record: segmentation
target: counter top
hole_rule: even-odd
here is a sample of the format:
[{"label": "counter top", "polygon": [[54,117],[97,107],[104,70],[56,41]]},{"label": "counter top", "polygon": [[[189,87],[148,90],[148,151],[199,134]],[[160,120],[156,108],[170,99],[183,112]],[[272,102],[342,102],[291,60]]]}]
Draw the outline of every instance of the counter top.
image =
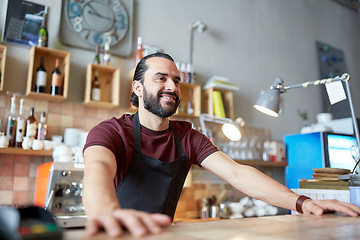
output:
[{"label": "counter top", "polygon": [[[195,222],[178,222],[164,229],[162,233],[155,235],[150,235],[140,239],[146,240],[202,240],[214,239],[225,240],[268,239],[272,240],[287,239],[311,240],[316,239],[360,239],[360,218],[354,218],[336,214],[326,214],[322,216],[308,215],[287,215],[264,217],[213,221]],[[93,237],[89,237],[83,230],[66,230],[64,240],[95,239],[93,240],[103,239],[107,239],[104,233],[99,234]],[[128,240],[140,238],[133,237],[126,233],[122,238],[112,238],[115,239],[124,239]]]}]

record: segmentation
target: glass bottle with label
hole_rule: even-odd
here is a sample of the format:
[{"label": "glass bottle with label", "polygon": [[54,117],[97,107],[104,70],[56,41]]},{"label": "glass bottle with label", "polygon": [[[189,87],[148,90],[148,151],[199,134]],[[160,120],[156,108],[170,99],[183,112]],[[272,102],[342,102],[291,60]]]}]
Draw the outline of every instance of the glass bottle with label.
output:
[{"label": "glass bottle with label", "polygon": [[7,119],[7,124],[6,135],[8,138],[9,143],[9,147],[15,147],[16,126],[17,121],[16,110],[16,99],[14,95],[11,99],[11,105],[10,112]]},{"label": "glass bottle with label", "polygon": [[45,112],[41,112],[40,121],[38,125],[37,132],[37,139],[41,140],[45,140],[47,135],[47,127],[46,114]]},{"label": "glass bottle with label", "polygon": [[16,138],[16,142],[15,147],[22,147],[23,135],[24,137],[25,129],[25,120],[23,114],[23,110],[24,100],[22,97],[20,100],[19,110],[19,114],[17,118]]},{"label": "glass bottle with label", "polygon": [[37,122],[34,116],[34,108],[33,106],[30,110],[30,114],[26,121],[26,125],[25,136],[34,140],[37,135]]},{"label": "glass bottle with label", "polygon": [[94,64],[100,64],[100,45],[96,45],[96,51],[93,61]]},{"label": "glass bottle with label", "polygon": [[61,95],[62,79],[62,75],[60,69],[60,61],[57,57],[55,64],[55,69],[52,74],[51,89],[51,95],[55,96],[56,95]]},{"label": "glass bottle with label", "polygon": [[36,84],[35,91],[39,93],[40,92],[45,92],[47,77],[47,73],[45,68],[44,67],[44,56],[41,56],[40,61],[40,65],[37,70],[36,80]]},{"label": "glass bottle with label", "polygon": [[103,64],[107,66],[110,66],[110,62],[111,56],[110,47],[109,43],[105,43],[103,57]]},{"label": "glass bottle with label", "polygon": [[143,46],[142,42],[142,38],[140,35],[137,40],[137,49],[135,55],[135,68],[136,66],[140,60],[144,57],[143,54],[144,49]]},{"label": "glass bottle with label", "polygon": [[47,47],[48,45],[48,34],[46,22],[47,18],[47,7],[45,7],[45,12],[44,12],[42,21],[40,31],[39,29],[37,45],[41,47]]},{"label": "glass bottle with label", "polygon": [[98,80],[98,71],[96,68],[94,75],[94,79],[92,83],[92,89],[91,100],[96,101],[100,101],[101,97],[101,93],[100,84]]}]

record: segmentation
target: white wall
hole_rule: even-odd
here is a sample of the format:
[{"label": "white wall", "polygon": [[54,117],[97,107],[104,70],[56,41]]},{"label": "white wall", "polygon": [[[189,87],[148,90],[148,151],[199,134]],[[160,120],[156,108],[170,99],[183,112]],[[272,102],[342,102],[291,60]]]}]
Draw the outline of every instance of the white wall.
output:
[{"label": "white wall", "polygon": [[[260,92],[268,88],[276,77],[282,77],[287,85],[318,79],[319,75],[315,41],[321,41],[344,51],[347,70],[352,75],[351,87],[356,114],[360,117],[360,100],[357,93],[360,89],[360,70],[357,66],[360,62],[360,26],[358,17],[356,12],[332,0],[208,0],[135,0],[134,25],[134,50],[137,35],[141,35],[145,43],[161,47],[179,61],[189,61],[189,52],[190,24],[199,19],[208,25],[208,30],[203,33],[195,33],[193,58],[199,85],[203,83],[214,74],[226,76],[233,82],[240,85],[240,90],[234,94],[235,116],[242,116],[248,125],[272,129],[272,138],[280,140],[285,135],[299,132],[302,122],[296,110],[307,110],[311,122],[315,122],[316,114],[321,111],[320,89],[314,88],[293,90],[285,95],[285,113],[277,119],[263,115],[252,108]],[[83,97],[83,79],[85,66],[93,59],[93,52],[64,46],[59,41],[57,34],[59,30],[61,1],[52,1],[38,0],[32,2],[47,3],[50,8],[49,28],[50,40],[49,46],[65,50],[71,52],[71,64],[69,97],[68,101],[81,102]],[[28,47],[6,44],[9,45],[5,77],[5,90],[25,92]],[[128,73],[134,61],[131,56],[126,58],[113,57],[113,64],[121,69],[121,94],[122,108],[126,108],[128,101]],[[1,0],[0,5],[1,20],[0,24],[3,28],[7,0]]]}]

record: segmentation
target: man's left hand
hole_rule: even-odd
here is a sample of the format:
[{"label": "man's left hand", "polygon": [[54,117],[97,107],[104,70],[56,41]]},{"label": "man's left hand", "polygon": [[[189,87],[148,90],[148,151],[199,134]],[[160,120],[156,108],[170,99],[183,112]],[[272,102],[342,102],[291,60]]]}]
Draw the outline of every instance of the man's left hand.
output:
[{"label": "man's left hand", "polygon": [[326,212],[342,212],[350,216],[354,217],[358,217],[360,214],[360,207],[357,206],[353,204],[344,202],[341,202],[337,200],[314,200],[308,199],[303,202],[302,209],[304,214],[308,214],[321,215]]}]

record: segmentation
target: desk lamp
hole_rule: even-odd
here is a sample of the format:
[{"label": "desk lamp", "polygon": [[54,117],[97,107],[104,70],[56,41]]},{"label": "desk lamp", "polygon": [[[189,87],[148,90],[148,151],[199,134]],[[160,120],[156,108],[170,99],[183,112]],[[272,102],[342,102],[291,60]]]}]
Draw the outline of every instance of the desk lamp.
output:
[{"label": "desk lamp", "polygon": [[239,141],[241,138],[241,133],[239,129],[240,128],[235,125],[239,125],[240,127],[244,126],[245,122],[244,123],[243,119],[239,118],[235,121],[231,120],[233,119],[218,117],[203,113],[203,114],[200,115],[199,119],[202,133],[209,137],[208,132],[205,125],[205,121],[210,122],[221,124],[222,124],[222,131],[227,138],[233,141]]},{"label": "desk lamp", "polygon": [[189,60],[190,64],[193,64],[193,32],[195,29],[200,33],[201,33],[207,30],[207,25],[204,23],[198,20],[198,21],[193,22],[190,27],[190,47]]},{"label": "desk lamp", "polygon": [[305,88],[309,86],[315,86],[333,82],[342,81],[345,83],[347,95],[348,97],[353,125],[356,138],[356,144],[357,146],[356,155],[354,158],[356,164],[352,172],[354,173],[360,159],[359,150],[360,143],[359,138],[359,132],[356,117],[354,111],[350,90],[349,84],[350,76],[348,73],[344,73],[341,77],[338,76],[334,78],[323,79],[314,81],[309,81],[304,83],[288,86],[284,86],[284,81],[278,77],[270,88],[270,89],[263,93],[258,99],[254,107],[256,109],[264,113],[274,117],[278,117],[281,108],[282,100],[280,94],[284,93],[288,90],[296,88]]}]

